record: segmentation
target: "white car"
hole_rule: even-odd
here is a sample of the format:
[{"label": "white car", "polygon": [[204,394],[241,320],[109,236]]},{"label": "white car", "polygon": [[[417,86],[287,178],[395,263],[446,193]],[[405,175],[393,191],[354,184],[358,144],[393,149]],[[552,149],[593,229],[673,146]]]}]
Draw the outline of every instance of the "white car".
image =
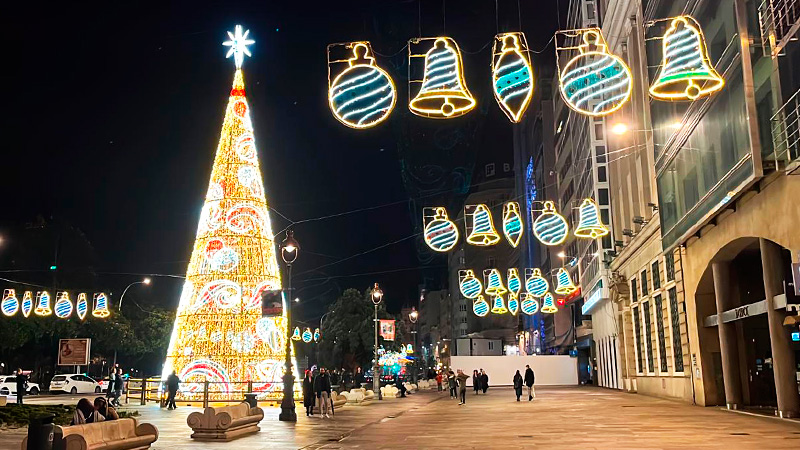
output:
[{"label": "white car", "polygon": [[49,390],[51,393],[62,392],[73,394],[96,393],[100,393],[102,389],[99,383],[94,379],[83,374],[60,374],[53,377],[50,383]]},{"label": "white car", "polygon": [[[0,376],[0,395],[9,395],[16,396],[17,391],[16,376],[12,375],[13,376]],[[39,384],[28,382],[27,394],[32,395],[38,395],[40,392]]]}]

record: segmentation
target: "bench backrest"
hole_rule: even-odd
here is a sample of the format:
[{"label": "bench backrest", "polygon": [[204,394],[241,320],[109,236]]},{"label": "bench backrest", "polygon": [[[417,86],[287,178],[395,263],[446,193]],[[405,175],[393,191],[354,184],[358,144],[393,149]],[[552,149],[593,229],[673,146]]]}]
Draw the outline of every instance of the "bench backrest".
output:
[{"label": "bench backrest", "polygon": [[215,407],[213,411],[217,414],[224,412],[228,413],[232,419],[237,419],[248,416],[250,411],[250,404],[243,402],[236,405],[220,407]]},{"label": "bench backrest", "polygon": [[83,436],[84,440],[90,445],[92,444],[119,440],[136,436],[136,420],[132,418],[122,418],[122,419],[99,422],[80,425],[60,427],[62,436],[65,438],[69,435],[76,434]]}]

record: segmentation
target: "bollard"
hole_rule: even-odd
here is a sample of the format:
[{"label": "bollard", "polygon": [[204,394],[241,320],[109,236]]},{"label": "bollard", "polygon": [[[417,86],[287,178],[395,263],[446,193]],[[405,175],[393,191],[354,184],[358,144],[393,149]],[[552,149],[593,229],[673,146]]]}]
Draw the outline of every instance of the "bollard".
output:
[{"label": "bollard", "polygon": [[142,378],[140,385],[141,390],[140,395],[140,403],[142,406],[146,405],[146,400],[147,380],[144,378]]},{"label": "bollard", "polygon": [[208,380],[204,381],[203,403],[203,407],[206,408],[209,406],[209,382]]},{"label": "bollard", "polygon": [[258,406],[257,400],[256,399],[256,395],[258,394],[252,393],[247,393],[243,395],[245,396],[244,402],[248,403],[252,409]]},{"label": "bollard", "polygon": [[29,422],[27,448],[29,450],[53,450],[53,443],[55,426],[53,422],[56,414],[48,414],[48,415],[37,417],[30,417]]}]

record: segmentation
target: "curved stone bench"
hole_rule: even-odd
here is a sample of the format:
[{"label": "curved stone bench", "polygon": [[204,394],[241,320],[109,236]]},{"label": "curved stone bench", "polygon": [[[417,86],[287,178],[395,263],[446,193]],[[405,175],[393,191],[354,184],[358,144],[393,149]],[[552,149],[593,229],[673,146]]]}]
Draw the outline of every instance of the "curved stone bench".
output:
[{"label": "curved stone bench", "polygon": [[[142,450],[149,449],[152,443],[158,439],[158,429],[150,423],[140,423],[134,418],[123,418],[119,419],[73,426],[55,426],[54,433],[54,444],[62,441],[64,450],[86,450],[103,449],[126,450]],[[27,437],[25,437],[21,446],[22,450],[27,449]]]},{"label": "curved stone bench", "polygon": [[243,402],[237,405],[221,407],[206,407],[203,413],[193,412],[187,418],[187,424],[193,431],[191,437],[198,440],[217,441],[228,441],[247,434],[259,432],[258,423],[264,418],[263,410],[258,407],[251,408],[248,403]]},{"label": "curved stone bench", "polygon": [[[344,394],[346,393],[337,394],[334,390],[331,394],[330,399],[333,405],[334,409],[338,409],[340,407],[345,405],[348,401]],[[315,401],[313,411],[315,414],[319,414],[321,412],[320,405],[320,399],[315,397]]]}]

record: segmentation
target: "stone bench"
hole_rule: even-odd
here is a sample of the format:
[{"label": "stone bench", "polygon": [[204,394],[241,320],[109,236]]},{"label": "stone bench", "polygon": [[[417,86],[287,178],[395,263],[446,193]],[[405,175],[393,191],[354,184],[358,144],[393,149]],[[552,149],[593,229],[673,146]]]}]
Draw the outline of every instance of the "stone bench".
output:
[{"label": "stone bench", "polygon": [[388,385],[380,388],[383,399],[387,400],[388,399],[392,399],[400,397],[400,393],[398,389],[392,385]]},{"label": "stone bench", "polygon": [[198,440],[215,441],[228,441],[247,434],[259,432],[258,423],[264,418],[263,410],[258,407],[251,408],[248,403],[243,402],[237,405],[221,407],[208,407],[202,412],[192,412],[187,419],[187,424],[193,431],[191,437]]},{"label": "stone bench", "polygon": [[[55,426],[54,433],[54,443],[63,442],[62,448],[69,450],[91,450],[96,449],[133,450],[142,450],[149,449],[152,443],[158,439],[158,429],[150,423],[139,423],[135,418],[123,418],[119,419],[73,426]],[[27,437],[21,443],[21,450],[27,450]]]},{"label": "stone bench", "polygon": [[349,392],[342,392],[341,396],[345,398],[348,405],[353,405],[362,406],[367,404],[376,397],[372,390],[367,390],[363,388],[358,389],[353,389]]}]

